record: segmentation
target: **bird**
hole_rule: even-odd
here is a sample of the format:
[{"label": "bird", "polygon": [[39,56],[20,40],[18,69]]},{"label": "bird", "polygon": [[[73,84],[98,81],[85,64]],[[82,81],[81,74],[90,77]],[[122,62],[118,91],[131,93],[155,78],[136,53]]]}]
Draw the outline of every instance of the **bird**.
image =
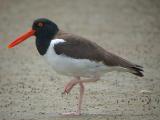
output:
[{"label": "bird", "polygon": [[61,30],[57,25],[57,24],[50,20],[46,18],[39,18],[35,20],[34,21],[30,30],[19,37],[15,39],[15,40],[8,45],[8,48],[12,48],[32,36],[35,36],[36,39],[35,42],[36,47],[40,55],[45,58],[46,62],[59,74],[65,75],[67,76],[74,77],[65,85],[64,89],[63,94],[68,94],[76,84],[80,86],[80,92],[79,96],[77,109],[73,112],[61,113],[64,115],[81,115],[81,111],[82,103],[84,95],[85,88],[84,84],[99,81],[101,76],[102,76],[106,73],[114,71],[122,72],[131,73],[139,77],[143,77],[144,76],[143,72],[143,67],[139,65],[133,63],[121,57],[106,50],[96,43],[84,37]]}]

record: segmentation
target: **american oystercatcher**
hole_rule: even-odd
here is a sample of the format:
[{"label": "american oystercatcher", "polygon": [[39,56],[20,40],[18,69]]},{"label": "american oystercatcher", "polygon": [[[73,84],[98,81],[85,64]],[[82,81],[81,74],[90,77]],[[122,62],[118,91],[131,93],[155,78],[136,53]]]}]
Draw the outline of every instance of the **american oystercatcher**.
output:
[{"label": "american oystercatcher", "polygon": [[[41,18],[36,20],[35,20],[32,26],[32,27],[33,28],[23,35],[19,37],[10,44],[9,43],[8,48],[11,48],[32,36],[36,36],[36,46],[39,53],[39,54],[43,56],[52,67],[55,71],[61,74],[74,77],[65,87],[63,93],[69,93],[73,87],[77,84],[79,84],[80,88],[80,92],[78,104],[78,108],[77,108],[76,112],[66,113],[63,114],[70,115],[80,115],[81,113],[81,109],[82,101],[84,93],[84,83],[95,82],[101,78],[99,77],[108,72],[115,71],[117,71],[128,72],[140,77],[143,77],[143,70],[142,66],[132,63],[118,56],[107,51],[95,43],[90,41],[85,38],[69,33],[63,31],[59,29],[57,25],[53,22],[45,18]],[[83,77],[83,79],[80,78]]]}]

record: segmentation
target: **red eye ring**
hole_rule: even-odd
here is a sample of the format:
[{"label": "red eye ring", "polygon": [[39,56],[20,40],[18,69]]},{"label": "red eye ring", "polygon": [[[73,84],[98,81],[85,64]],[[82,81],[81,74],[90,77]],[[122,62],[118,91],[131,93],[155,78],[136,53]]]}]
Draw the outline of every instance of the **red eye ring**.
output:
[{"label": "red eye ring", "polygon": [[44,24],[41,22],[39,22],[38,25],[39,27],[43,27]]}]

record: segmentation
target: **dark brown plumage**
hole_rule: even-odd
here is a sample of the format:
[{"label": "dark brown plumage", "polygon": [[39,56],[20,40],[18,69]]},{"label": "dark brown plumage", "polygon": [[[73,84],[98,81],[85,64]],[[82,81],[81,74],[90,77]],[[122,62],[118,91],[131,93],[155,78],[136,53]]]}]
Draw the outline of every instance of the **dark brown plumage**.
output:
[{"label": "dark brown plumage", "polygon": [[75,58],[78,59],[88,59],[92,61],[101,62],[108,66],[118,66],[126,68],[132,71],[130,72],[138,76],[142,77],[143,75],[142,70],[143,72],[142,66],[137,65],[130,62],[118,56],[107,51],[95,43],[90,41],[85,38],[73,34],[62,32],[64,31],[59,31],[55,37],[55,38],[62,39],[63,39],[67,42],[61,43],[60,43],[54,46],[54,48],[56,52],[58,55],[63,54],[69,57]]}]

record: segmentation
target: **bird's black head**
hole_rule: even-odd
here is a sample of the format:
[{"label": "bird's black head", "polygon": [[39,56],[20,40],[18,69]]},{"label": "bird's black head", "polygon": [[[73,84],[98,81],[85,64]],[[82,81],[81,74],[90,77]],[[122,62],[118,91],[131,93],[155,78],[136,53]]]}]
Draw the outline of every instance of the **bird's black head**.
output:
[{"label": "bird's black head", "polygon": [[42,39],[46,38],[44,39],[52,39],[54,36],[59,30],[57,25],[53,22],[45,18],[40,18],[38,19],[37,19],[33,22],[32,29],[35,30],[35,34],[34,34],[37,38],[38,40],[38,38]]},{"label": "bird's black head", "polygon": [[7,48],[11,48],[17,45],[22,42],[28,38],[32,36],[36,36],[36,46],[40,54],[43,55],[45,54],[49,46],[52,39],[54,39],[54,37],[59,30],[57,25],[53,22],[45,18],[40,18],[38,19],[33,22],[32,29],[31,29],[27,32],[20,36],[7,46],[9,47]]}]

